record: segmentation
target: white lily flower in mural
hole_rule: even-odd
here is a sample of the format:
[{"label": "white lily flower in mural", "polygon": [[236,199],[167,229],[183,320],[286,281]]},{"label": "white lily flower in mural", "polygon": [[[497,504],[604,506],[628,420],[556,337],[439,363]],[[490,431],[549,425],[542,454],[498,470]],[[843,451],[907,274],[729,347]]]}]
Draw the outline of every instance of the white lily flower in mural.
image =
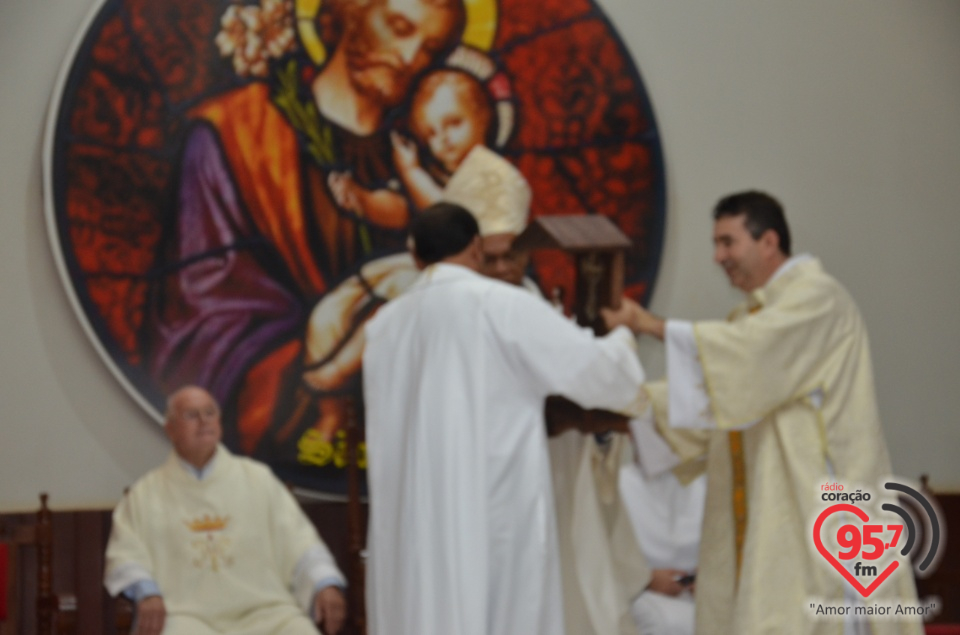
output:
[{"label": "white lily flower in mural", "polygon": [[265,77],[269,70],[269,60],[278,59],[295,48],[296,40],[294,31],[293,4],[291,0],[261,0],[261,5],[230,5],[221,17],[221,30],[214,40],[222,57],[231,57],[235,72],[242,77]]}]

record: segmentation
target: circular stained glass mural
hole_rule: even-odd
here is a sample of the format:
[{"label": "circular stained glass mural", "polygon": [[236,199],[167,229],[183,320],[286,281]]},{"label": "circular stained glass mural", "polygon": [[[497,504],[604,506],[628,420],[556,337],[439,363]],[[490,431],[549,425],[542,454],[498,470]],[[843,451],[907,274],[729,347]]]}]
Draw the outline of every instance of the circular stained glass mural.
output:
[{"label": "circular stained glass mural", "polygon": [[[534,191],[531,215],[602,214],[612,219],[634,242],[626,258],[626,293],[643,301],[651,294],[659,262],[664,228],[664,178],[660,140],[639,72],[601,8],[589,0],[264,0],[239,3],[220,0],[104,0],[85,25],[63,70],[48,124],[45,163],[48,223],[65,284],[95,346],[127,391],[158,420],[166,394],[187,383],[205,386],[222,403],[225,442],[233,450],[265,460],[283,477],[326,492],[343,491],[344,421],[359,400],[362,324],[380,306],[401,291],[415,275],[403,253],[408,220],[437,197],[468,151],[482,143],[519,167]],[[535,252],[527,273],[544,290],[573,286],[573,265],[561,253]]]}]

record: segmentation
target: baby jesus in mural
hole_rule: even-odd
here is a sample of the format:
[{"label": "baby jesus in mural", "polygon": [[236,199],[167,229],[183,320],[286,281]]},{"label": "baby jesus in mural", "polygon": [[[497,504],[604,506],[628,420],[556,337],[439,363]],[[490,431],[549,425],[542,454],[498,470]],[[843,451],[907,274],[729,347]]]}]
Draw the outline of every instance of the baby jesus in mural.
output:
[{"label": "baby jesus in mural", "polygon": [[[363,187],[347,172],[333,172],[327,177],[331,192],[338,205],[377,225],[398,228],[406,227],[413,210],[422,209],[441,199],[445,185],[475,147],[486,146],[494,131],[496,118],[491,95],[475,74],[450,67],[428,73],[415,88],[410,104],[409,126],[413,141],[395,130],[391,132],[393,162],[402,187],[373,189]],[[316,305],[308,321],[305,341],[303,382],[312,390],[321,392],[335,390],[358,372],[364,343],[363,330],[357,326],[370,315],[371,297],[383,301],[396,297],[414,281],[417,271],[409,254],[402,253],[372,260],[330,292]],[[312,430],[308,430],[300,444],[302,462],[315,441],[329,440],[341,423],[336,416],[323,417]],[[421,162],[421,147],[425,152]]]},{"label": "baby jesus in mural", "polygon": [[[480,81],[467,72],[444,68],[426,75],[416,88],[410,106],[410,129],[415,141],[410,140],[396,131],[392,131],[393,161],[403,186],[415,209],[422,209],[442,199],[443,187],[473,148],[487,143],[495,116],[490,96]],[[398,228],[406,226],[410,216],[410,205],[406,196],[391,188],[372,190],[364,188],[355,181],[349,172],[332,172],[328,178],[331,191],[338,205],[382,226]],[[420,161],[419,147],[427,148],[429,155],[426,165]]]}]

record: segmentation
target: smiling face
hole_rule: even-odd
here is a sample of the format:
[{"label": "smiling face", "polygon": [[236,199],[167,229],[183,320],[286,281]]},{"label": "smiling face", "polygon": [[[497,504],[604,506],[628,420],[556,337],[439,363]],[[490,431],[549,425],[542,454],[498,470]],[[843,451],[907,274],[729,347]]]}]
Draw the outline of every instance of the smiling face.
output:
[{"label": "smiling face", "polygon": [[350,82],[359,93],[374,97],[387,107],[399,104],[409,89],[411,80],[449,46],[452,38],[457,36],[462,19],[463,8],[460,0],[373,0],[351,12],[345,30],[344,44],[346,51]]},{"label": "smiling face", "polygon": [[724,270],[730,281],[731,285],[748,293],[763,286],[785,259],[779,248],[777,234],[772,230],[768,230],[755,239],[746,226],[746,214],[719,217],[715,222],[713,239],[714,243],[714,259]]},{"label": "smiling face", "polygon": [[190,386],[179,390],[171,396],[165,426],[165,430],[179,456],[199,469],[206,465],[215,452],[222,436],[219,406],[208,392],[198,387]]}]

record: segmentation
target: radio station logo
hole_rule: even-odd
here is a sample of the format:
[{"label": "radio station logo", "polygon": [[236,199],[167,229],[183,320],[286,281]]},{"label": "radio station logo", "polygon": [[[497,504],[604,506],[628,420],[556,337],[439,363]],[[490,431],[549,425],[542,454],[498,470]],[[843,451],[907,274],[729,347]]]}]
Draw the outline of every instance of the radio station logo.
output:
[{"label": "radio station logo", "polygon": [[[879,514],[871,515],[863,506],[871,507],[872,493],[858,489],[848,493],[841,483],[827,483],[822,486],[821,500],[832,504],[821,511],[813,526],[813,540],[817,550],[826,561],[866,599],[897,569],[907,563],[918,542],[919,531],[912,514],[902,507],[891,503],[882,503]],[[926,552],[916,565],[916,573],[921,576],[934,564],[941,544],[941,524],[932,503],[913,487],[895,482],[885,482],[884,489],[901,494],[901,500],[910,500],[922,510],[921,520]],[[829,540],[831,530],[824,530],[825,526],[835,527],[837,523],[831,521],[835,515],[841,524],[833,535],[834,540]]]}]

